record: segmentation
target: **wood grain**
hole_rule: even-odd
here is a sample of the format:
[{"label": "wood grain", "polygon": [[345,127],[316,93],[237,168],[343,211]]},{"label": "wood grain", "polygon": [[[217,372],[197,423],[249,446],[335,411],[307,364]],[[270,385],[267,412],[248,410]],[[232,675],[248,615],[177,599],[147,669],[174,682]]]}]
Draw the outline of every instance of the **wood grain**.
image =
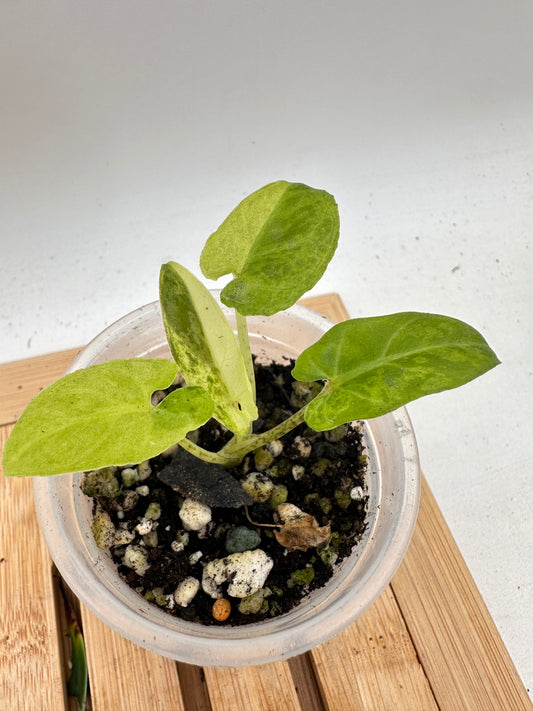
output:
[{"label": "wood grain", "polygon": [[34,396],[47,385],[59,378],[64,372],[68,365],[78,353],[81,348],[75,348],[67,350],[8,363],[0,364],[0,425],[14,423],[18,418],[30,400]]},{"label": "wood grain", "polygon": [[[39,532],[33,505],[32,485],[30,480],[10,479],[0,474],[0,707],[0,711],[32,711],[65,709],[65,682],[51,571],[51,562]],[[0,451],[11,429],[3,425],[0,429]]]},{"label": "wood grain", "polygon": [[438,711],[438,707],[427,679],[419,662],[408,631],[389,587],[364,615],[333,639],[312,650],[311,654],[314,660],[328,709],[340,711],[344,709],[371,711],[382,711],[386,709],[409,709],[421,711]]},{"label": "wood grain", "polygon": [[434,693],[438,699],[441,711],[453,711],[457,709],[481,711],[517,711],[532,709],[533,705],[503,643],[425,479],[423,479],[421,502],[417,527],[407,554],[392,583],[393,590]]},{"label": "wood grain", "polygon": [[87,652],[93,711],[181,711],[185,709],[180,688],[176,662],[144,649],[114,632],[82,605],[82,615],[84,636]]},{"label": "wood grain", "polygon": [[278,663],[239,668],[225,668],[209,667],[204,670],[212,706],[217,711],[308,711],[302,707],[294,686],[288,662],[276,662]]}]

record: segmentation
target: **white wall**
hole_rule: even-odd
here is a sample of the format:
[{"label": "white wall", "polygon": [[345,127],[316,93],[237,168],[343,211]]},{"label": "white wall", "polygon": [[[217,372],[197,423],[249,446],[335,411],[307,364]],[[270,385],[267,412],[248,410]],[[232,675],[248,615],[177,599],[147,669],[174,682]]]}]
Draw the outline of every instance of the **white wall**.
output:
[{"label": "white wall", "polygon": [[450,313],[482,330],[504,364],[460,391],[434,396],[410,406],[426,476],[528,689],[533,687],[533,589],[532,364],[531,236],[533,227],[533,5],[527,0],[465,0],[396,2],[251,0],[69,2],[50,0],[45,3],[6,0],[0,6],[0,362],[83,344],[119,316],[156,297],[160,262],[175,258],[196,271],[203,240],[244,195],[275,178],[298,180],[333,192],[341,208],[342,240],[336,258],[314,292],[338,291],[353,317],[412,309]]}]

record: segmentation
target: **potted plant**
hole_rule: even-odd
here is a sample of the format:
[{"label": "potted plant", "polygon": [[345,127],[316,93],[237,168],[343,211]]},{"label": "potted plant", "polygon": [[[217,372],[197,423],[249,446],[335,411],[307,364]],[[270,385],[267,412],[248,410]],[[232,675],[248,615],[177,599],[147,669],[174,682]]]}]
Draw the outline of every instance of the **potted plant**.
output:
[{"label": "potted plant", "polygon": [[[281,181],[265,186],[242,201],[207,241],[200,258],[203,275],[215,279],[231,273],[234,277],[217,296],[182,266],[172,261],[161,268],[160,300],[125,317],[88,346],[65,376],[38,395],[22,415],[6,445],[3,462],[7,476],[33,476],[39,522],[55,562],[71,587],[101,618],[124,635],[157,652],[192,663],[237,665],[270,661],[301,652],[331,636],[365,610],[389,582],[405,551],[416,519],[419,480],[416,445],[403,405],[418,397],[462,385],[499,363],[480,333],[461,321],[440,315],[412,312],[346,321],[336,326],[294,304],[321,277],[337,246],[340,220],[333,196],[304,185]],[[277,360],[279,367],[261,397],[279,387],[289,401],[268,408],[256,396],[256,374]],[[282,550],[283,560],[298,560],[284,590],[271,578],[278,566],[266,545]],[[333,466],[323,453],[342,448],[352,457],[350,476]],[[213,608],[225,601],[215,620],[199,619],[199,597],[210,598]],[[204,556],[200,540],[223,539],[226,552]],[[173,541],[165,569],[157,540],[169,534]],[[299,604],[285,608],[281,600],[291,586],[300,592]],[[331,579],[322,586],[313,583],[314,568],[330,568]],[[313,487],[327,473],[332,496],[319,495]],[[334,504],[345,511],[335,532],[328,517]],[[352,541],[353,550],[338,556],[341,531]],[[365,463],[362,446],[369,461],[364,480],[358,481],[354,466]],[[245,626],[224,622],[228,604]],[[217,519],[212,511],[237,511],[240,518]],[[172,570],[178,584],[171,594],[164,585]],[[351,529],[356,510],[363,513],[364,525]],[[174,519],[162,516],[163,504],[176,510]],[[312,474],[303,460],[315,452]],[[155,571],[159,575],[147,588],[143,579]]]}]

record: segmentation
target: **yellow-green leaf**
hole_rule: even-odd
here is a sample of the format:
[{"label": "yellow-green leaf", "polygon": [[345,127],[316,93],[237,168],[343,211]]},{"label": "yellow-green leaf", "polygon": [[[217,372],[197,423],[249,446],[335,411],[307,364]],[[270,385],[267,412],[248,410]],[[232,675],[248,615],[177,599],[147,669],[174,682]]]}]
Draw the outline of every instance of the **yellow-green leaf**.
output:
[{"label": "yellow-green leaf", "polygon": [[188,432],[199,427],[211,417],[213,410],[212,400],[203,389],[190,387],[178,389],[171,393],[155,408],[151,403],[152,392],[169,387],[177,373],[177,366],[170,361],[161,359],[133,359],[111,361],[75,371],[65,376],[45,389],[32,400],[20,418],[6,444],[3,459],[4,473],[9,476],[29,476],[58,474],[140,462],[158,454],[185,437]]},{"label": "yellow-green leaf", "polygon": [[302,184],[279,181],[265,186],[244,199],[209,238],[201,254],[200,265],[205,276],[214,279],[226,274],[233,274],[235,278],[223,289],[221,297],[223,303],[236,309],[243,315],[271,315],[292,305],[321,278],[336,249],[339,233],[339,218],[337,206],[331,194]]},{"label": "yellow-green leaf", "polygon": [[305,381],[326,380],[327,384],[321,394],[309,403],[305,412],[305,420],[315,430],[326,430],[346,422],[380,416],[422,396],[457,387],[475,378],[497,365],[499,361],[482,336],[473,328],[462,321],[441,315],[409,312],[384,316],[349,320],[332,327],[319,341],[304,351],[297,359],[293,373],[295,379]]},{"label": "yellow-green leaf", "polygon": [[234,334],[224,314],[207,288],[184,267],[174,262],[162,265],[160,277],[160,298],[164,324],[172,354],[189,385],[201,386],[209,393],[215,405],[214,416],[233,433],[244,434],[248,432],[250,423],[258,417],[251,385],[247,375],[243,357]]}]

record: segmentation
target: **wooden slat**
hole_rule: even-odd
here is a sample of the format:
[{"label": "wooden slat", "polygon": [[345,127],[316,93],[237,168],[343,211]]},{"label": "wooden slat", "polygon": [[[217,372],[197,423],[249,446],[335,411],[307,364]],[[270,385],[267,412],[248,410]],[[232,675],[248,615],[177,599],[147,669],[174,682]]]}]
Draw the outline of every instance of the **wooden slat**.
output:
[{"label": "wooden slat", "polygon": [[8,363],[0,364],[0,425],[14,423],[18,418],[32,397],[49,384],[61,376],[68,365],[79,352],[80,348],[75,348],[42,356],[35,357]]},{"label": "wooden slat", "polygon": [[306,306],[329,318],[337,323],[350,317],[340,297],[337,293],[330,293],[328,294],[320,295],[303,299],[299,302]]},{"label": "wooden slat", "polygon": [[[0,473],[0,711],[58,711],[66,707],[65,685],[52,579],[50,559],[40,535],[34,510],[31,480],[8,479]],[[0,429],[0,451],[11,428],[3,425]]]},{"label": "wooden slat", "polygon": [[533,705],[516,670],[427,484],[424,478],[418,524],[406,557],[392,582],[392,587],[417,649],[420,660],[439,703],[441,711],[485,711],[532,710]]},{"label": "wooden slat", "polygon": [[318,674],[327,706],[331,710],[349,709],[353,711],[382,711],[386,709],[409,709],[413,711],[435,711],[439,708],[417,656],[408,632],[389,587],[364,615],[340,634],[311,652]]},{"label": "wooden slat", "polygon": [[176,665],[174,661],[148,651],[119,635],[104,624],[82,605],[82,615],[84,636],[87,652],[93,711],[183,711],[184,707]]},{"label": "wooden slat", "polygon": [[[506,709],[533,709],[531,703],[424,479],[419,520],[410,549],[389,589],[369,611],[345,632],[316,650],[288,662],[243,669],[204,669],[176,663],[140,649],[109,630],[84,608],[82,619],[88,651],[93,710],[174,709],[189,711],[291,709],[310,711],[385,708],[396,709],[435,708],[435,700],[440,711]],[[38,533],[29,481],[0,479],[0,625],[0,711],[18,709],[55,711],[69,707],[65,705],[61,650],[49,560]],[[73,349],[16,363],[0,365],[0,425],[13,422],[34,394],[61,375],[79,349]],[[348,317],[340,298],[335,294],[307,299],[303,302],[336,321]],[[4,439],[9,428],[0,429]]]},{"label": "wooden slat", "polygon": [[210,667],[204,669],[207,684],[212,707],[215,711],[308,711],[302,707],[294,686],[288,662],[277,663],[239,668],[222,668]]}]

